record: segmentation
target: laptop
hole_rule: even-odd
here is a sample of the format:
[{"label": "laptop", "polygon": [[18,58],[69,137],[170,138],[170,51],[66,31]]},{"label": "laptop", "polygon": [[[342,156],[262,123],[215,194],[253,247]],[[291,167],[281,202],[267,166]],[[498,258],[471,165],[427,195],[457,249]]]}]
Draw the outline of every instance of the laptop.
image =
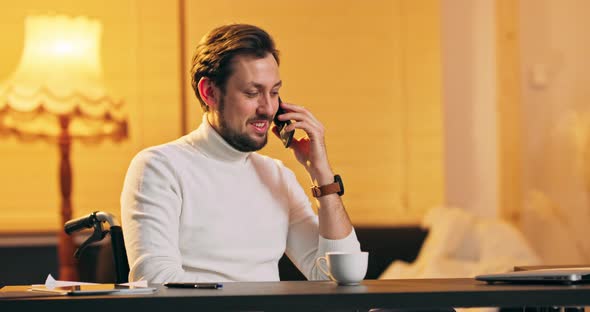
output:
[{"label": "laptop", "polygon": [[574,268],[561,268],[541,269],[521,271],[517,271],[497,274],[489,274],[479,275],[474,278],[477,280],[484,281],[490,283],[500,282],[509,283],[562,283],[566,284],[590,282],[590,267],[578,267]]}]

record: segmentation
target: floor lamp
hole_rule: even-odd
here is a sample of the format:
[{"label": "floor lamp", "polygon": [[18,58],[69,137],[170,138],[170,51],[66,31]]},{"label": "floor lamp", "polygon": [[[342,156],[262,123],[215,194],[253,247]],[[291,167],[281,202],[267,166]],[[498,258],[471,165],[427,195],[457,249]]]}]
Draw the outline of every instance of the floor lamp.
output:
[{"label": "floor lamp", "polygon": [[[12,75],[0,84],[0,134],[12,134],[25,142],[34,139],[46,140],[58,144],[60,154],[59,177],[61,197],[61,229],[64,223],[72,218],[72,172],[70,158],[71,143],[75,140],[98,142],[107,137],[116,141],[127,138],[127,121],[121,110],[122,102],[115,100],[108,93],[103,80],[100,58],[100,41],[102,26],[99,21],[81,17],[74,18],[60,15],[52,16],[28,16],[25,22],[25,40],[23,53],[18,66]],[[73,255],[75,247],[71,238],[60,229],[58,241],[59,275],[61,279],[78,280],[78,272]]]}]

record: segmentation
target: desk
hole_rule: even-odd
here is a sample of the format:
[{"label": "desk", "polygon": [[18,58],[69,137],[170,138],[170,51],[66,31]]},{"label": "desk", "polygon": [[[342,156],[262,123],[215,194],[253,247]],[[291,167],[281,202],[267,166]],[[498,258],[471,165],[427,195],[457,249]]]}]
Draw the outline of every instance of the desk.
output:
[{"label": "desk", "polygon": [[0,311],[39,311],[43,310],[56,311],[143,311],[226,311],[237,310],[292,311],[319,311],[349,309],[366,310],[377,307],[402,308],[465,307],[582,306],[590,305],[590,284],[582,285],[512,285],[498,284],[490,285],[470,279],[416,279],[412,280],[367,280],[358,286],[337,286],[331,282],[289,281],[281,282],[245,282],[225,283],[223,289],[216,290],[178,289],[168,289],[160,285],[157,293],[148,295],[121,295],[40,297],[21,299],[0,299]]}]

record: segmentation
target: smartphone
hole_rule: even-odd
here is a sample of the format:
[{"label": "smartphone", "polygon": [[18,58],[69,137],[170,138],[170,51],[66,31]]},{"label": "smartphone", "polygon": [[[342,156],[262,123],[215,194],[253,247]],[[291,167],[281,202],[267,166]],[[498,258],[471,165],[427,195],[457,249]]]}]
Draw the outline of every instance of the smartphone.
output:
[{"label": "smartphone", "polygon": [[291,124],[291,120],[281,121],[278,118],[278,116],[285,113],[285,112],[281,107],[282,101],[280,97],[279,98],[279,107],[273,121],[276,126],[279,133],[280,138],[285,148],[289,147],[292,141],[294,134],[294,130],[290,131],[286,131],[285,129],[287,125]]},{"label": "smartphone", "polygon": [[223,287],[223,285],[219,283],[196,282],[167,282],[169,283],[164,283],[164,286],[171,288],[187,288],[206,289],[218,289]]}]

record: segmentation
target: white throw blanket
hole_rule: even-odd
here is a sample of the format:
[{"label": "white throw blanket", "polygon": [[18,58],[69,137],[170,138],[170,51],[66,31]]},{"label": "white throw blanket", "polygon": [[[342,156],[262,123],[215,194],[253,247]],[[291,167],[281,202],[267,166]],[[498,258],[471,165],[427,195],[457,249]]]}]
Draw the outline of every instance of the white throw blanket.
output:
[{"label": "white throw blanket", "polygon": [[416,260],[412,264],[401,261],[395,261],[385,270],[379,279],[414,278],[434,278],[473,277],[479,274],[504,272],[512,270],[515,265],[537,265],[542,262],[523,235],[512,225],[500,219],[479,217],[458,208],[441,207],[432,209],[425,216],[422,225],[429,229],[429,233]]}]

